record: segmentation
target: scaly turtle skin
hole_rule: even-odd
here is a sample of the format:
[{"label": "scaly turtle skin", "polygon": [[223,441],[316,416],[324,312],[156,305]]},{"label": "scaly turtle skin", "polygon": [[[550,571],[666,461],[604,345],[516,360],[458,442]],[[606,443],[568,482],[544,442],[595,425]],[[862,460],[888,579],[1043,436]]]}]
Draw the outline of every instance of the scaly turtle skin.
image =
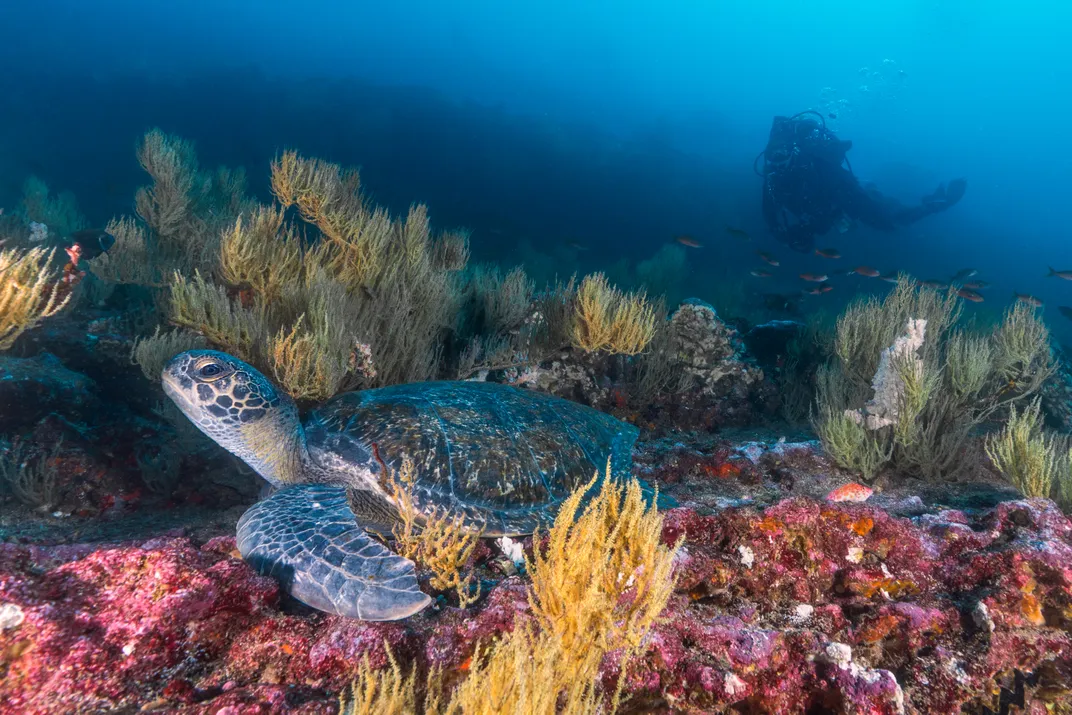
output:
[{"label": "scaly turtle skin", "polygon": [[322,611],[369,620],[394,620],[414,614],[431,601],[417,586],[413,564],[367,536],[366,529],[387,533],[398,518],[388,479],[407,456],[414,461],[413,499],[419,511],[438,509],[463,516],[465,524],[490,536],[527,534],[553,519],[560,503],[579,485],[604,472],[609,459],[613,478],[628,477],[637,430],[598,411],[550,396],[496,384],[472,382],[432,382],[396,386],[339,395],[301,423],[293,401],[251,366],[227,354],[197,349],[173,357],[161,374],[166,393],[199,429],[250,465],[279,491],[251,507],[239,521],[237,543],[242,556],[264,574],[276,576],[294,597]]}]

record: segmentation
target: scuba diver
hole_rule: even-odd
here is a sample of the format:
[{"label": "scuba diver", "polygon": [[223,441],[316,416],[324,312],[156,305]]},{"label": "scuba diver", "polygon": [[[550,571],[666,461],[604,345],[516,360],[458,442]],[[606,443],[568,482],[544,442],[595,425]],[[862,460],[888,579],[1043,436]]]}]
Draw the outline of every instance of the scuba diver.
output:
[{"label": "scuba diver", "polygon": [[919,205],[906,206],[870,187],[866,188],[855,177],[846,156],[853,142],[840,139],[826,127],[825,120],[819,112],[809,110],[790,117],[776,116],[773,121],[767,146],[756,159],[764,157],[762,173],[756,170],[764,179],[762,207],[765,222],[778,240],[799,251],[812,251],[815,237],[837,226],[844,230],[852,219],[880,230],[891,231],[953,206],[962,198],[966,188],[965,179],[957,179],[939,187],[936,192],[923,198]]}]

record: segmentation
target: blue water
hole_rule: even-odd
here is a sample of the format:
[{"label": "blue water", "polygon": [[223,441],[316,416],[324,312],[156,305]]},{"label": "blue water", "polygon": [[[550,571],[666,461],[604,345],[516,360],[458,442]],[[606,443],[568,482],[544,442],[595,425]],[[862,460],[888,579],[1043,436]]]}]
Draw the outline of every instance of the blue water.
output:
[{"label": "blue water", "polygon": [[[154,125],[194,140],[203,165],[245,165],[254,190],[267,200],[267,161],[283,146],[361,168],[364,181],[374,199],[400,212],[412,201],[426,202],[438,227],[468,226],[477,258],[530,264],[532,273],[584,271],[643,260],[682,233],[705,244],[691,251],[679,291],[707,296],[756,265],[757,247],[777,253],[784,261],[775,278],[742,283],[748,301],[760,292],[797,290],[800,270],[834,272],[834,264],[812,256],[794,256],[767,236],[759,212],[759,182],[751,163],[766,141],[772,116],[813,108],[837,114],[830,126],[855,144],[849,155],[856,174],[910,203],[949,178],[967,177],[969,193],[957,207],[893,234],[858,227],[817,242],[840,248],[843,268],[861,264],[938,279],[969,266],[994,285],[971,311],[999,311],[1017,290],[1046,300],[1046,316],[1057,334],[1072,339],[1072,326],[1055,308],[1072,304],[1072,283],[1043,278],[1048,265],[1072,270],[1067,208],[1072,186],[1072,152],[1067,141],[1072,81],[1072,8],[1063,3],[948,0],[929,2],[446,2],[359,2],[38,0],[0,4],[0,206],[14,207],[30,173],[76,195],[84,213],[96,224],[132,209],[133,190],[144,181],[132,151],[140,134]],[[856,291],[886,289],[876,281],[838,277],[835,291],[810,303],[835,311]],[[728,224],[751,233],[748,244],[724,232]]]}]

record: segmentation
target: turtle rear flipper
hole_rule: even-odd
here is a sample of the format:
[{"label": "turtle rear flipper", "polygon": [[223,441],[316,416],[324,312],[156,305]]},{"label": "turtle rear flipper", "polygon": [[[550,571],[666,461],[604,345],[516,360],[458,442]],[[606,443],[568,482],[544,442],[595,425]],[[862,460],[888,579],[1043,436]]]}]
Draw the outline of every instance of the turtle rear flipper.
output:
[{"label": "turtle rear flipper", "polygon": [[429,604],[431,599],[419,589],[412,562],[395,554],[368,536],[350,509],[345,488],[311,484],[288,487],[255,504],[242,515],[237,528],[237,546],[244,559],[260,573],[277,579],[290,594],[307,605],[326,612],[366,620],[397,620],[413,615]]}]

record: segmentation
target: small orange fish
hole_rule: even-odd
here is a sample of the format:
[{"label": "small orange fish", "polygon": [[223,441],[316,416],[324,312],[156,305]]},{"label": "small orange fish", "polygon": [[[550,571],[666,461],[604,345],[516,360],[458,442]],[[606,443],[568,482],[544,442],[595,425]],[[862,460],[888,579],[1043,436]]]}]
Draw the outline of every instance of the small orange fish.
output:
[{"label": "small orange fish", "polygon": [[868,266],[858,266],[849,272],[849,274],[855,274],[867,277],[880,277],[880,273],[878,270]]},{"label": "small orange fish", "polygon": [[757,251],[757,255],[765,262],[772,266],[776,267],[780,266],[780,261],[770,254],[764,251]]},{"label": "small orange fish", "polygon": [[732,236],[736,238],[746,241],[750,241],[750,235],[745,231],[741,229],[728,226],[726,228],[726,232]]},{"label": "small orange fish", "polygon": [[833,286],[827,284],[822,285],[811,288],[805,290],[804,292],[809,295],[821,295],[829,292],[833,290]]},{"label": "small orange fish", "polygon": [[798,276],[803,280],[811,282],[824,282],[828,280],[828,276],[824,274],[803,273]]},{"label": "small orange fish", "polygon": [[1044,304],[1042,300],[1028,294],[1015,293],[1014,295],[1018,300],[1034,307],[1043,307]]},{"label": "small orange fish", "polygon": [[835,259],[841,258],[841,254],[837,249],[833,248],[828,248],[824,249],[815,249],[814,253],[818,256],[826,258]]},{"label": "small orange fish", "polygon": [[676,242],[687,247],[694,248],[702,248],[703,244],[691,237],[686,235],[682,235],[675,238]]},{"label": "small orange fish", "polygon": [[758,278],[767,278],[772,277],[772,273],[768,271],[758,269],[754,269],[750,271],[751,275]]},{"label": "small orange fish", "polygon": [[977,292],[965,289],[961,289],[957,291],[957,295],[963,299],[974,302],[980,303],[984,301],[984,297]]},{"label": "small orange fish", "polygon": [[872,489],[864,485],[853,482],[841,486],[833,490],[826,496],[826,500],[833,502],[851,502],[860,503],[866,501],[873,493]]},{"label": "small orange fish", "polygon": [[1050,266],[1047,277],[1056,277],[1060,278],[1064,280],[1072,280],[1072,270],[1057,271]]}]

